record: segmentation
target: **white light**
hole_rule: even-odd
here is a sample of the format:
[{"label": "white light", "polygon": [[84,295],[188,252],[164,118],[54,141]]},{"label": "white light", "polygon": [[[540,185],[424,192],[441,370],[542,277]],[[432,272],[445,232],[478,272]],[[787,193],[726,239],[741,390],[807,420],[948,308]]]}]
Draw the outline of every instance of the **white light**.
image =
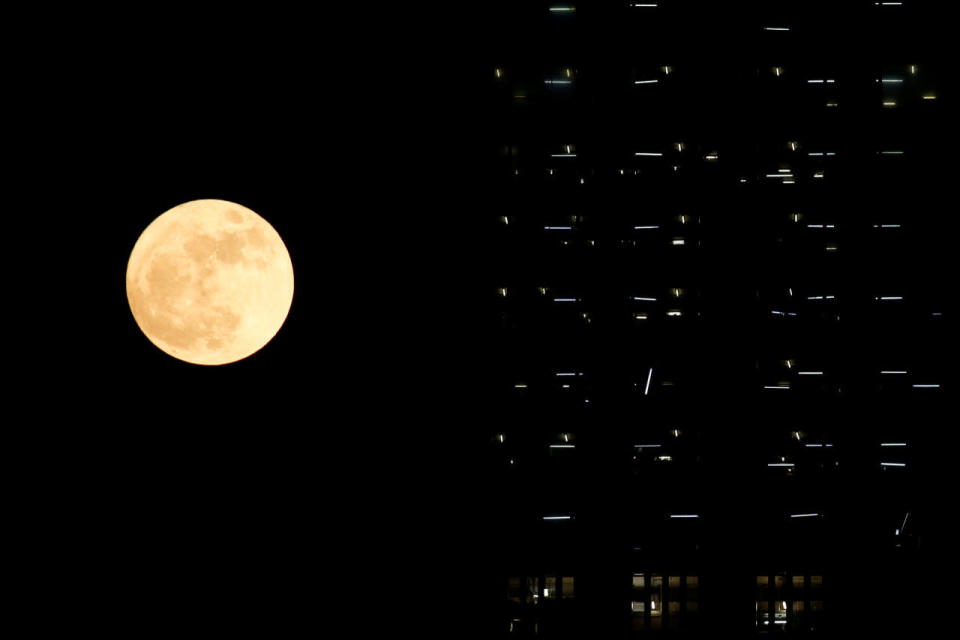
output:
[{"label": "white light", "polygon": [[551,157],[559,158],[560,157],[576,157],[576,154],[572,153],[566,153],[562,154],[551,154]]},{"label": "white light", "polygon": [[570,444],[556,444],[552,445],[549,445],[549,448],[561,448],[565,449],[570,448],[570,449],[575,448],[576,445]]},{"label": "white light", "polygon": [[659,225],[645,225],[643,226],[637,226],[633,227],[635,231],[636,230],[651,229],[655,229],[659,228]]},{"label": "white light", "polygon": [[781,173],[790,173],[790,170],[788,169],[778,169],[778,172]]},{"label": "white light", "polygon": [[794,467],[794,463],[768,463],[767,466],[770,467]]},{"label": "white light", "polygon": [[634,82],[634,84],[646,84],[657,83],[660,81],[657,79],[654,79],[650,80],[639,80]]},{"label": "white light", "polygon": [[682,315],[682,312],[677,310],[672,310],[674,311],[668,311],[666,315],[674,317],[678,317]]},{"label": "white light", "polygon": [[773,31],[788,31],[791,30],[787,27],[764,27],[764,30]]},{"label": "white light", "polygon": [[573,82],[570,80],[544,80],[545,84],[570,84]]},{"label": "white light", "polygon": [[925,95],[921,97],[924,100],[935,100],[937,96],[933,95]]},{"label": "white light", "polygon": [[901,296],[881,296],[877,298],[880,300],[901,300],[904,298]]},{"label": "white light", "polygon": [[662,456],[660,456],[656,459],[659,461],[672,461],[672,456],[666,455]]},{"label": "white light", "polygon": [[652,373],[653,369],[652,366],[649,370],[645,388],[644,395],[648,395],[650,385],[652,377]]},{"label": "white light", "polygon": [[881,151],[881,155],[903,155],[905,151],[899,150],[892,150],[888,151]]},{"label": "white light", "polygon": [[798,371],[797,374],[800,375],[823,375],[823,371]]},{"label": "white light", "polygon": [[882,467],[905,467],[906,465],[905,463],[883,462],[881,464]]},{"label": "white light", "polygon": [[881,443],[880,446],[883,447],[906,447],[908,443]]},{"label": "white light", "polygon": [[572,226],[546,226],[545,225],[544,230],[572,230]]},{"label": "white light", "polygon": [[941,386],[938,384],[913,384],[912,387],[915,388],[938,388]]},{"label": "white light", "polygon": [[633,300],[638,301],[656,301],[656,298],[644,297],[633,297]]},{"label": "white light", "polygon": [[571,516],[567,515],[569,516],[544,516],[543,519],[546,520],[570,520]]},{"label": "white light", "polygon": [[575,7],[550,7],[550,11],[559,12],[570,12],[575,11]]},{"label": "white light", "polygon": [[818,443],[808,443],[810,444],[805,444],[805,447],[823,447],[823,445]]},{"label": "white light", "polygon": [[905,370],[881,370],[880,373],[883,374],[906,374],[909,373]]},{"label": "white light", "polygon": [[817,513],[809,513],[807,514],[791,514],[789,517],[794,518],[816,517],[820,515]]},{"label": "white light", "polygon": [[807,83],[822,83],[825,81],[821,79],[812,79],[807,81],[809,82]]},{"label": "white light", "polygon": [[643,444],[639,445],[635,445],[635,448],[659,448],[663,445],[659,444]]},{"label": "white light", "polygon": [[517,384],[516,383],[515,388],[527,388],[528,385],[526,384]]},{"label": "white light", "polygon": [[643,8],[654,8],[658,6],[657,4],[653,3],[636,3],[631,5],[632,7]]},{"label": "white light", "polygon": [[579,300],[576,298],[554,298],[554,302],[576,302]]},{"label": "white light", "polygon": [[776,174],[766,174],[766,176],[764,177],[771,178],[791,178],[794,176],[791,174],[778,173]]},{"label": "white light", "polygon": [[890,78],[885,78],[880,81],[883,83],[902,83],[904,79]]},{"label": "white light", "polygon": [[635,156],[662,156],[663,154],[664,153],[656,152],[637,152],[636,151]]},{"label": "white light", "polygon": [[670,518],[699,518],[699,514],[672,514],[671,513]]},{"label": "white light", "polygon": [[765,389],[790,389],[790,385],[770,385],[762,387]]},{"label": "white light", "polygon": [[682,239],[675,239],[673,240],[672,241],[672,245],[684,245],[686,240]]},{"label": "white light", "polygon": [[882,224],[881,223],[880,228],[899,228],[902,226],[899,224]]}]

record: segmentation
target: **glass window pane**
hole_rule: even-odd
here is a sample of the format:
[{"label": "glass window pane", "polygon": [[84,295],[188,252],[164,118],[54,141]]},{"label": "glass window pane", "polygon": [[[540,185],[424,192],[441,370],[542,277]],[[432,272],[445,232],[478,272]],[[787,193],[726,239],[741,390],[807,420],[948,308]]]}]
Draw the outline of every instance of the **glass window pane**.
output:
[{"label": "glass window pane", "polygon": [[645,588],[645,576],[642,574],[633,574],[633,588]]},{"label": "glass window pane", "polygon": [[798,588],[804,588],[804,576],[793,576],[792,581],[793,587]]},{"label": "glass window pane", "polygon": [[524,595],[522,587],[522,582],[520,577],[508,577],[507,596],[509,600],[519,603],[522,603],[524,599]]},{"label": "glass window pane", "polygon": [[563,576],[561,584],[561,599],[574,598],[574,576]]},{"label": "glass window pane", "polygon": [[669,576],[668,581],[669,588],[680,588],[680,576]]},{"label": "glass window pane", "polygon": [[543,597],[549,599],[555,599],[557,594],[557,578],[554,576],[546,576],[545,579],[543,594]]},{"label": "glass window pane", "polygon": [[645,612],[645,602],[641,601],[631,601],[631,611],[634,613],[641,613]]}]

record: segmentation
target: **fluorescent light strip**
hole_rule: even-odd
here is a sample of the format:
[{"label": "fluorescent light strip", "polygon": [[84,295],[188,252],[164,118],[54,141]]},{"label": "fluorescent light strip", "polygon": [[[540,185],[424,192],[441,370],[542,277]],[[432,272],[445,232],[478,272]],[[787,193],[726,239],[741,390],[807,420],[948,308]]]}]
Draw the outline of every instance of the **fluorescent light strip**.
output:
[{"label": "fluorescent light strip", "polygon": [[671,519],[688,518],[697,518],[701,517],[697,514],[672,514],[669,516]]},{"label": "fluorescent light strip", "polygon": [[881,370],[880,373],[883,374],[906,374],[909,373],[905,370]]},{"label": "fluorescent light strip", "polygon": [[554,298],[554,302],[576,302],[580,300],[576,298]]},{"label": "fluorescent light strip", "polygon": [[640,445],[635,445],[635,448],[659,448],[663,446],[660,444],[642,444]]},{"label": "fluorescent light strip", "polygon": [[571,153],[568,153],[564,154],[551,154],[551,157],[559,158],[560,157],[576,157],[576,154]]},{"label": "fluorescent light strip", "polygon": [[648,395],[650,385],[652,377],[653,368],[651,367],[649,370],[645,388],[644,395]]},{"label": "fluorescent light strip", "polygon": [[938,388],[941,386],[938,384],[913,384],[912,387],[915,388]]},{"label": "fluorescent light strip", "polygon": [[906,465],[905,463],[885,462],[881,462],[881,466],[884,467],[905,467]]},{"label": "fluorescent light strip", "polygon": [[566,515],[568,516],[544,516],[543,519],[546,520],[570,520],[572,516]]},{"label": "fluorescent light strip", "polygon": [[908,443],[881,443],[880,446],[883,447],[906,447]]},{"label": "fluorescent light strip", "polygon": [[568,444],[558,444],[554,445],[549,445],[549,448],[575,448],[576,445]]},{"label": "fluorescent light strip", "polygon": [[797,374],[800,375],[823,375],[823,371],[798,371]]},{"label": "fluorescent light strip", "polygon": [[635,301],[656,301],[656,298],[642,297],[633,297],[634,302]]},{"label": "fluorescent light strip", "polygon": [[663,155],[663,153],[659,152],[635,152],[635,156],[649,156],[658,157]]},{"label": "fluorescent light strip", "polygon": [[767,466],[770,467],[794,467],[794,463],[768,463]]},{"label": "fluorescent light strip", "polygon": [[805,514],[791,514],[790,517],[793,518],[800,518],[817,517],[821,514],[815,513],[809,513]]},{"label": "fluorescent light strip", "polygon": [[636,230],[651,229],[655,229],[659,228],[659,225],[646,225],[644,226],[637,226],[633,227],[635,231]]},{"label": "fluorescent light strip", "polygon": [[770,385],[762,387],[765,389],[790,389],[790,385]]},{"label": "fluorescent light strip", "polygon": [[764,27],[764,30],[771,31],[788,31],[791,29],[788,27]]},{"label": "fluorescent light strip", "polygon": [[648,84],[657,83],[660,81],[657,79],[654,79],[650,80],[642,80],[634,81],[634,84]]},{"label": "fluorescent light strip", "polygon": [[544,230],[572,230],[572,226],[546,226],[545,225]]}]

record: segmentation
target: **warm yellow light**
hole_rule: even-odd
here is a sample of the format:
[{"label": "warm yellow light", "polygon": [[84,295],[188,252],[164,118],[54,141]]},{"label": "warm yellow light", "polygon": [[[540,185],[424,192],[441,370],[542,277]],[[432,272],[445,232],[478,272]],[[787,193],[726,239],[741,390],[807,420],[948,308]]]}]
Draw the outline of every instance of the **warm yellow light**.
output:
[{"label": "warm yellow light", "polygon": [[285,321],[292,303],[294,284],[293,269],[289,254],[277,231],[265,220],[250,209],[228,201],[207,199],[188,202],[174,207],[158,217],[142,232],[131,253],[126,271],[126,290],[131,311],[137,324],[149,340],[168,355],[193,364],[222,365],[246,358],[266,345],[277,333]]}]

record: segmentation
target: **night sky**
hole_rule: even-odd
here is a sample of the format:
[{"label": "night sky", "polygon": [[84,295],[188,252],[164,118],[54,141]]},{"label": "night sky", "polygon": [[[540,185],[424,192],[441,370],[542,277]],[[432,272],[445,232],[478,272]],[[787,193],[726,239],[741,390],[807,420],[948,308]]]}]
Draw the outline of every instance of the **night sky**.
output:
[{"label": "night sky", "polygon": [[[49,313],[64,354],[40,365],[28,394],[40,432],[36,442],[43,472],[28,484],[53,524],[39,529],[69,606],[68,626],[121,634],[139,631],[332,629],[345,619],[357,630],[395,630],[409,623],[450,636],[450,626],[491,621],[488,567],[495,566],[505,514],[491,486],[486,449],[493,425],[507,422],[491,391],[507,367],[536,353],[553,363],[549,342],[530,336],[522,355],[510,351],[494,328],[496,279],[505,269],[493,223],[501,207],[499,147],[509,137],[536,143],[547,135],[544,121],[505,136],[490,85],[492,67],[542,68],[549,39],[534,17],[493,4],[391,15],[325,8],[316,15],[156,7],[123,15],[124,29],[107,27],[116,16],[86,12],[57,16],[56,61],[41,63],[28,104],[43,125],[25,167],[51,167],[57,177],[58,241],[74,245]],[[138,235],[157,216],[180,203],[202,198],[232,200],[257,212],[278,231],[290,252],[295,278],[294,300],[284,327],[265,348],[243,361],[216,368],[177,361],[154,347],[136,326],[125,298],[125,265]],[[689,31],[651,33],[568,31],[568,60],[599,70],[622,49],[700,68],[706,93],[722,96],[725,64],[767,65],[776,53],[740,36],[746,5],[733,12],[691,13]],[[829,50],[801,36],[785,60],[842,58],[839,68],[917,60],[939,71],[941,100],[949,99],[946,68],[935,41],[916,31],[884,46],[862,36]],[[692,137],[714,133],[717,149],[764,142],[764,115],[733,100],[708,108],[693,97],[676,120],[690,120]],[[564,133],[597,148],[622,134],[623,123],[587,103]],[[718,358],[737,353],[728,336],[748,337],[748,329],[732,318],[679,347],[678,362],[696,356],[699,345]],[[767,278],[733,246],[723,269],[706,279],[719,291],[724,277]],[[930,488],[949,506],[953,490],[944,450],[929,452]],[[921,123],[931,170],[947,167],[946,143],[937,145],[936,122]],[[612,336],[584,360],[616,371],[625,357]],[[840,43],[857,16],[832,13],[829,34]],[[950,204],[921,218],[944,252],[948,243],[935,225]],[[875,258],[908,264],[932,252],[917,243],[909,252]],[[885,197],[846,190],[836,195],[848,206]],[[725,410],[741,410],[714,388],[705,392]],[[856,289],[853,261],[842,265],[845,287]],[[871,138],[873,123],[863,123],[847,141]],[[931,297],[946,292],[940,279],[922,283]],[[915,8],[916,25],[934,25],[932,15]],[[949,261],[931,258],[941,278]],[[938,201],[936,193],[923,193],[926,206]],[[725,207],[739,196],[723,192]]]}]

